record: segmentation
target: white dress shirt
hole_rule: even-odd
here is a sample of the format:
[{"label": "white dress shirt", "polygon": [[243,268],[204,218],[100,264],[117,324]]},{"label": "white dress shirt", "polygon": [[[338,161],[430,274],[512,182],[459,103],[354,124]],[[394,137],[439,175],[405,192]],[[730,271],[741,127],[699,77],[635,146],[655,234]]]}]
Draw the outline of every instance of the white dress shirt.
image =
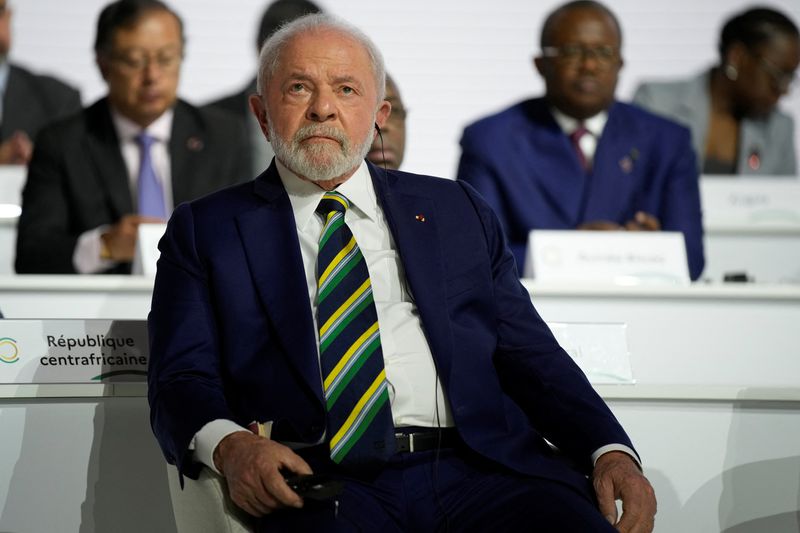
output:
[{"label": "white dress shirt", "polygon": [[[134,213],[138,211],[138,178],[141,161],[141,148],[135,138],[143,131],[155,139],[151,147],[151,160],[158,180],[164,192],[165,207],[168,213],[172,211],[173,205],[171,182],[171,163],[169,151],[169,145],[174,113],[170,108],[144,130],[138,125],[111,108],[111,116],[119,141],[120,148],[127,171]],[[105,225],[86,231],[80,235],[73,253],[73,264],[77,272],[84,274],[98,273],[114,266],[117,262],[101,258],[102,243],[101,236],[109,227]]]}]

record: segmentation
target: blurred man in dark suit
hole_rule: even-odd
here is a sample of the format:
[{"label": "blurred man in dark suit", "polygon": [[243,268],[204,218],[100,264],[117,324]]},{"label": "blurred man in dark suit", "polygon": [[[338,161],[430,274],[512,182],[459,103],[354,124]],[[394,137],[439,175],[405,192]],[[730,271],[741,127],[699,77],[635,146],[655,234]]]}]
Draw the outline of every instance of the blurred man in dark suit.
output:
[{"label": "blurred man in dark suit", "polygon": [[79,111],[81,107],[80,97],[78,91],[62,82],[49,76],[37,75],[16,64],[9,63],[8,56],[11,46],[11,31],[10,27],[12,11],[5,0],[0,0],[0,93],[2,100],[0,111],[0,164],[24,164],[29,161],[33,147],[32,141],[43,126],[52,121]]},{"label": "blurred man in dark suit", "polygon": [[522,273],[528,235],[531,229],[573,229],[651,231],[663,230],[683,232],[691,278],[698,279],[704,266],[698,174],[688,129],[633,106],[618,102],[614,97],[619,73],[622,67],[622,31],[614,14],[603,4],[590,0],[577,0],[557,8],[545,20],[541,34],[541,54],[535,58],[535,67],[545,81],[546,93],[543,97],[529,99],[466,127],[461,141],[462,153],[457,177],[473,185],[490,203],[501,220]]},{"label": "blurred man in dark suit", "polygon": [[[257,121],[252,116],[249,106],[249,97],[257,92],[256,87],[256,79],[255,75],[242,90],[209,103],[208,106],[220,109],[230,113],[238,118],[247,138],[251,164],[251,172],[254,176],[262,172],[269,164],[274,154],[269,143],[265,143]],[[260,21],[256,44],[257,54],[265,40],[282,25],[306,14],[322,12],[320,8],[312,2],[307,0],[276,0],[265,10]]]},{"label": "blurred man in dark suit", "polygon": [[18,231],[16,270],[20,273],[130,273],[139,223],[166,221],[174,206],[250,177],[242,131],[237,122],[220,111],[199,109],[177,98],[176,94],[184,47],[183,27],[179,16],[159,0],[121,0],[107,5],[99,16],[95,46],[96,62],[108,87],[108,95],[73,117],[50,126],[40,133],[29,167]]}]

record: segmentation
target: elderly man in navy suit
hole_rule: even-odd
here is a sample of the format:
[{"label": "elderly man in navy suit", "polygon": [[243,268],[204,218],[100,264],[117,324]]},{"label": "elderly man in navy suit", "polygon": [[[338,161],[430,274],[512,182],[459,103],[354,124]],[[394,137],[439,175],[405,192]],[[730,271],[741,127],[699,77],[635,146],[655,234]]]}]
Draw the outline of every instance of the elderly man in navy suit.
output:
[{"label": "elderly man in navy suit", "polygon": [[[192,479],[208,468],[224,475],[233,501],[258,519],[258,531],[606,531],[652,531],[656,501],[625,432],[533,308],[494,214],[472,188],[464,183],[379,168],[363,160],[377,132],[385,125],[392,106],[384,99],[385,71],[379,50],[362,32],[327,15],[310,15],[294,21],[272,36],[262,48],[258,95],[251,97],[251,107],[277,154],[271,166],[254,180],[176,208],[163,239],[149,322],[151,353],[148,386],[152,426],[168,461]],[[313,473],[325,476],[327,489],[301,498],[303,482],[285,480]],[[618,518],[614,499],[623,499],[623,514]]]},{"label": "elderly man in navy suit", "polygon": [[704,267],[698,173],[688,130],[674,123],[613,99],[622,61],[621,51],[622,37],[618,20],[608,8],[593,0],[578,0],[559,7],[546,18],[541,35],[541,52],[534,64],[546,83],[546,96],[527,100],[466,127],[461,141],[462,151],[457,177],[475,187],[497,213],[522,272],[528,234],[531,229],[659,230],[678,231],[684,234],[691,279],[698,279]]}]

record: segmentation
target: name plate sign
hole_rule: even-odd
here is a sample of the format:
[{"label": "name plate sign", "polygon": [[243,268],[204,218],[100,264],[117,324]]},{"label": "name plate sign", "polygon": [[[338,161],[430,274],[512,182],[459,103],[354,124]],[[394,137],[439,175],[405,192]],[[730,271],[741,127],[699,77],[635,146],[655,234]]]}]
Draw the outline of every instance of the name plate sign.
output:
[{"label": "name plate sign", "polygon": [[627,285],[660,284],[665,285],[686,285],[690,284],[684,238],[680,232],[577,231],[565,230],[534,230],[529,233],[528,249],[524,275],[545,282],[588,282]]},{"label": "name plate sign", "polygon": [[158,244],[166,229],[166,224],[157,223],[153,224],[147,224],[140,224],[138,227],[136,249],[132,268],[133,274],[148,276],[155,276],[157,263],[161,253],[158,249]]},{"label": "name plate sign", "polygon": [[0,383],[22,384],[41,383],[93,383],[138,382],[146,381],[146,373],[149,356],[149,348],[146,321],[120,320],[0,320]]},{"label": "name plate sign", "polygon": [[794,228],[800,230],[800,181],[799,177],[777,178],[703,178],[700,183],[705,229],[737,229],[742,228],[773,229]]},{"label": "name plate sign", "polygon": [[573,359],[593,384],[630,384],[635,383],[630,362],[630,356],[627,341],[627,325],[611,323],[577,323],[547,322],[558,342]]}]

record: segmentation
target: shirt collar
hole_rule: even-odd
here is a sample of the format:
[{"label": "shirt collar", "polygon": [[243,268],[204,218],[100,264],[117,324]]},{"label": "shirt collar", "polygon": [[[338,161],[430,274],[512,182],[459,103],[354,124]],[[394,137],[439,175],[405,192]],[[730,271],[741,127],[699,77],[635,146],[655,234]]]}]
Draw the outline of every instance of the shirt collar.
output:
[{"label": "shirt collar", "polygon": [[[276,157],[275,161],[279,176],[289,196],[297,227],[302,232],[315,214],[315,210],[325,191],[315,184],[302,179],[284,165]],[[347,197],[351,204],[351,209],[355,209],[368,218],[376,221],[377,213],[377,200],[369,169],[363,161],[353,174],[335,190]]]},{"label": "shirt collar", "polygon": [[111,106],[111,117],[119,139],[125,141],[133,141],[137,135],[143,131],[158,141],[167,143],[170,139],[174,114],[173,108],[169,108],[159,117],[146,128],[142,129],[139,125],[124,116]]},{"label": "shirt collar", "polygon": [[[585,128],[596,138],[600,138],[608,118],[608,112],[604,110],[599,113],[589,118],[582,121]],[[551,105],[550,110],[555,120],[564,132],[569,134],[576,130],[581,122],[577,119],[567,115]]]}]

